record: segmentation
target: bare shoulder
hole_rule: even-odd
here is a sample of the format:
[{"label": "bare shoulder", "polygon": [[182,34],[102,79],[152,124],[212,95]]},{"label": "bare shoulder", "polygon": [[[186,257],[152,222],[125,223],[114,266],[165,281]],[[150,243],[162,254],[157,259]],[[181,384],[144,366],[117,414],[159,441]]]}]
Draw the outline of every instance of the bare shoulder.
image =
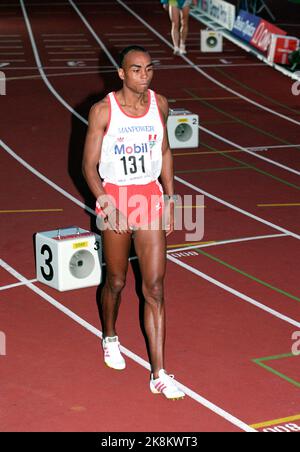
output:
[{"label": "bare shoulder", "polygon": [[157,100],[158,106],[163,115],[165,119],[166,120],[167,120],[169,113],[169,106],[168,101],[166,97],[160,94],[156,94],[157,98]]},{"label": "bare shoulder", "polygon": [[105,128],[107,125],[109,121],[110,111],[110,105],[108,96],[106,96],[106,97],[93,105],[90,110],[89,115],[89,127],[94,127],[98,123],[98,127]]},{"label": "bare shoulder", "polygon": [[166,97],[160,94],[156,94],[157,98],[157,100],[159,107],[160,108],[165,110],[169,108],[168,101]]}]

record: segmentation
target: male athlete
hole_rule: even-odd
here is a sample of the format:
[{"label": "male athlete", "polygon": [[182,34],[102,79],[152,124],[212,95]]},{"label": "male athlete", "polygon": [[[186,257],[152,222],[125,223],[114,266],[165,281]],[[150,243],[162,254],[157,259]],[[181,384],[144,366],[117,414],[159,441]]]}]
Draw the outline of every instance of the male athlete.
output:
[{"label": "male athlete", "polygon": [[[167,138],[166,125],[169,110],[167,100],[149,89],[153,76],[153,65],[150,55],[143,47],[131,46],[121,52],[118,74],[123,83],[122,89],[109,94],[91,108],[83,161],[83,173],[92,192],[97,200],[96,209],[101,225],[105,259],[107,266],[107,277],[101,300],[104,361],[111,368],[121,370],[125,368],[125,361],[120,352],[120,343],[116,331],[116,324],[121,298],[121,293],[125,285],[131,241],[133,237],[142,275],[142,289],[145,300],[144,323],[149,349],[151,368],[150,389],[153,394],[161,393],[168,399],[176,399],[183,398],[185,394],[178,388],[173,379],[164,369],[165,323],[164,280],[166,268],[166,237],[174,230],[174,202],[173,161]],[[170,207],[166,229],[163,225],[163,211],[167,204]]]}]

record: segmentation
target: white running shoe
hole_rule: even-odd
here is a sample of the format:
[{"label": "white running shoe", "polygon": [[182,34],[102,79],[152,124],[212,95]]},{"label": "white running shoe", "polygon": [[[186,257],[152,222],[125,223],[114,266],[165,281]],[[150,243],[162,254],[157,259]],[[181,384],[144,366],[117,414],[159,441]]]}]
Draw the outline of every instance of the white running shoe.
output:
[{"label": "white running shoe", "polygon": [[186,55],[187,53],[186,48],[184,44],[181,44],[179,50],[180,55]]},{"label": "white running shoe", "polygon": [[176,400],[185,398],[185,393],[179,389],[176,385],[174,381],[174,375],[170,375],[166,374],[165,370],[161,369],[159,372],[159,378],[155,379],[153,378],[153,374],[151,374],[150,385],[150,389],[153,394],[163,394],[167,399],[172,400]]},{"label": "white running shoe", "polygon": [[107,337],[102,340],[102,345],[104,353],[104,361],[107,366],[113,369],[118,370],[124,370],[126,366],[125,360],[121,354],[120,349],[120,343],[117,335],[113,337]]},{"label": "white running shoe", "polygon": [[180,55],[180,48],[178,47],[174,47],[173,54],[176,55]]}]

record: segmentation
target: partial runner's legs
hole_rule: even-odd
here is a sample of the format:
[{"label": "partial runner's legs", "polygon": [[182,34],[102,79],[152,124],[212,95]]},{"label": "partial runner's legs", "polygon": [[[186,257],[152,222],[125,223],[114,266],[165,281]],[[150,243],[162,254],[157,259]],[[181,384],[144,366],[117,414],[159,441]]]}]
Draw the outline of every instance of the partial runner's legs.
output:
[{"label": "partial runner's legs", "polygon": [[180,12],[181,20],[180,39],[180,52],[183,54],[187,53],[186,52],[186,42],[188,34],[189,18],[189,14],[190,10],[189,6],[183,8]]},{"label": "partial runner's legs", "polygon": [[180,54],[178,53],[185,54],[186,52],[186,42],[188,34],[189,17],[190,7],[188,6],[184,7],[181,11],[178,7],[169,5],[169,14],[172,25],[171,34],[174,47],[174,54]]},{"label": "partial runner's legs", "polygon": [[[142,287],[145,300],[144,317],[144,325],[149,349],[151,368],[150,391],[155,394],[162,394],[168,399],[180,399],[185,395],[174,382],[173,377],[168,375],[165,371],[164,355],[166,331],[164,294],[164,280],[166,269],[166,233],[161,225],[163,221],[160,217],[158,228],[153,229],[145,227],[135,231],[135,248],[139,261],[142,277]],[[103,328],[103,335],[107,341],[103,343],[105,364],[115,369],[121,370],[125,368],[125,362],[120,353],[119,342],[110,342],[110,338],[116,337],[116,324],[121,298],[121,293],[125,285],[128,266],[128,260],[131,242],[131,234],[117,234],[112,231],[103,231],[104,253],[107,265],[107,280],[102,294],[101,305]]]},{"label": "partial runner's legs", "polygon": [[170,6],[169,9],[169,13],[170,19],[172,24],[171,33],[174,49],[174,54],[178,54],[179,53],[180,39],[180,11],[178,7],[174,6]]},{"label": "partial runner's legs", "polygon": [[112,337],[117,335],[116,330],[116,324],[121,298],[121,292],[125,286],[128,267],[128,260],[131,244],[131,234],[118,234],[110,230],[102,231],[103,247],[107,273],[105,285],[102,292],[100,306],[101,304],[101,310],[103,333],[103,337]]},{"label": "partial runner's legs", "polygon": [[150,389],[153,394],[162,394],[168,399],[182,399],[185,395],[183,391],[178,388],[177,384],[173,380],[174,376],[169,376],[165,371],[165,359],[164,355],[165,347],[166,328],[164,294],[164,280],[166,269],[166,234],[162,227],[162,219],[160,219],[160,227],[155,230],[140,230],[136,232],[135,239],[135,247],[139,260],[143,282],[143,292],[145,299],[144,324],[149,348],[151,368]]},{"label": "partial runner's legs", "polygon": [[135,248],[139,261],[143,283],[143,294],[145,298],[144,323],[149,349],[152,372],[157,379],[159,370],[164,369],[165,324],[164,284],[164,280],[166,269],[166,236],[165,231],[161,230],[140,230],[135,233]]}]

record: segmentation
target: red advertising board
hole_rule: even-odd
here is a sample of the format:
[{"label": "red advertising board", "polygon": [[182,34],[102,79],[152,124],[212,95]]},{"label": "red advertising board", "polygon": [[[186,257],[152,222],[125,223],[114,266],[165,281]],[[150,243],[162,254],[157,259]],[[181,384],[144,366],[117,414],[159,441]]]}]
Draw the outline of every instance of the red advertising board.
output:
[{"label": "red advertising board", "polygon": [[262,19],[255,32],[253,36],[251,41],[250,41],[253,46],[259,49],[259,50],[263,52],[267,52],[268,49],[271,42],[272,36],[273,34],[280,35],[287,35],[287,32],[284,31],[277,27]]},{"label": "red advertising board", "polygon": [[272,35],[271,43],[269,48],[268,55],[268,60],[271,62],[282,64],[286,65],[289,64],[288,58],[289,54],[299,49],[299,41],[296,37],[276,35]]}]

